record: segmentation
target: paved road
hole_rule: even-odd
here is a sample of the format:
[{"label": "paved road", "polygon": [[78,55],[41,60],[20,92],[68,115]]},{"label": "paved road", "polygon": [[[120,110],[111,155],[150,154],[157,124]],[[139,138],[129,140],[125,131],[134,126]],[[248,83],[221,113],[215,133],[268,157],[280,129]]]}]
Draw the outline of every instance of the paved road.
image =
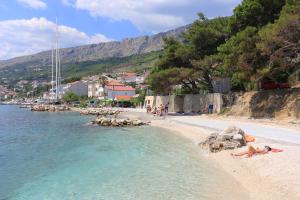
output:
[{"label": "paved road", "polygon": [[245,122],[231,121],[209,119],[193,117],[185,116],[182,116],[178,117],[174,117],[168,118],[172,121],[179,123],[191,125],[206,128],[218,130],[223,130],[228,127],[233,125],[239,127],[245,131],[246,132],[254,136],[263,138],[292,143],[296,144],[300,144],[300,131],[295,130],[291,129],[268,125],[258,124],[250,122]]}]

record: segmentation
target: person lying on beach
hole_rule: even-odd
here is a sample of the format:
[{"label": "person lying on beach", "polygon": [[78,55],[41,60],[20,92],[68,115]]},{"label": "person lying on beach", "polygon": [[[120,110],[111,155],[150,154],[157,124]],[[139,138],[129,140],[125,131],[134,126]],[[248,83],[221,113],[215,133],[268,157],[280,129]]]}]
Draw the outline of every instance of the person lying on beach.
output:
[{"label": "person lying on beach", "polygon": [[232,156],[242,156],[247,155],[247,157],[252,157],[253,155],[262,154],[266,154],[271,151],[272,152],[281,152],[284,150],[272,148],[268,146],[266,146],[262,149],[252,147],[254,146],[249,146],[247,151],[242,152],[238,153],[231,153]]}]

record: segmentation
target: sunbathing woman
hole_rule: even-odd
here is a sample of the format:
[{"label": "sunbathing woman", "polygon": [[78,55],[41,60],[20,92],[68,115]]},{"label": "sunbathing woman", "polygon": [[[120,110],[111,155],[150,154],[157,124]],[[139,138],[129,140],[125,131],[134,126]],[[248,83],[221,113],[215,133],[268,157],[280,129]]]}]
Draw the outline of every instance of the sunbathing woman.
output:
[{"label": "sunbathing woman", "polygon": [[241,152],[242,153],[237,153],[235,154],[231,153],[232,156],[242,156],[247,155],[247,157],[252,157],[253,155],[262,154],[266,154],[271,151],[272,152],[281,152],[284,150],[272,148],[268,146],[266,146],[262,149],[252,147],[254,146],[249,146],[247,151]]}]

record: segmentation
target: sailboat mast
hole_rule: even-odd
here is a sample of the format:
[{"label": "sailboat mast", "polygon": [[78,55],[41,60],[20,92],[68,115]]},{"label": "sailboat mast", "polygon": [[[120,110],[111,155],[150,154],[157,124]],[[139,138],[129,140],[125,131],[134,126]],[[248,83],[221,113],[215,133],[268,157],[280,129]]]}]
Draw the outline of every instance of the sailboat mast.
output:
[{"label": "sailboat mast", "polygon": [[58,78],[59,92],[62,92],[61,85],[61,62],[60,51],[60,47],[58,44]]},{"label": "sailboat mast", "polygon": [[52,74],[51,78],[52,76],[51,81],[51,92],[52,90],[51,95],[52,95],[54,91],[54,50],[52,45],[52,65],[51,63],[52,69]]},{"label": "sailboat mast", "polygon": [[58,85],[58,27],[57,16],[56,19],[56,54],[55,58],[56,56],[55,64],[56,74],[56,78],[55,83],[56,87],[55,98],[57,102],[58,100],[58,88],[59,90]]}]

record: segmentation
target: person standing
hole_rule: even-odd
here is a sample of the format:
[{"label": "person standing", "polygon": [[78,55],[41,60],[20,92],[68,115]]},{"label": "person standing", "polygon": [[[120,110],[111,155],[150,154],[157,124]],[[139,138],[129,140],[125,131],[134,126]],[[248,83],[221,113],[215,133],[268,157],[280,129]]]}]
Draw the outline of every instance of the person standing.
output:
[{"label": "person standing", "polygon": [[168,114],[169,102],[165,105],[165,113]]},{"label": "person standing", "polygon": [[208,107],[208,112],[209,114],[213,114],[213,104],[210,104]]}]

